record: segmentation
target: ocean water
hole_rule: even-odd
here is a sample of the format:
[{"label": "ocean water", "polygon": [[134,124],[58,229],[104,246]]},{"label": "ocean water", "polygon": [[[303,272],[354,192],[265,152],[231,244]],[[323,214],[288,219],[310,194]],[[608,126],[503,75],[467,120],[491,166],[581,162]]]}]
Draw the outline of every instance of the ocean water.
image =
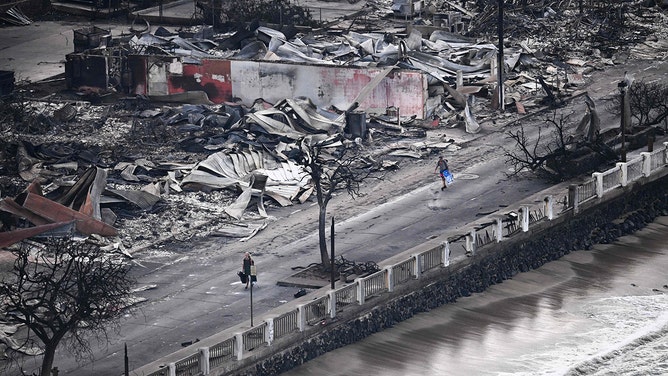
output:
[{"label": "ocean water", "polygon": [[381,375],[385,376],[426,375],[496,375],[500,376],[557,375],[668,375],[668,217],[661,217],[638,233],[622,238],[614,244],[596,246],[591,250],[574,252],[533,271],[520,274],[483,292],[416,316],[357,343],[328,353],[284,374],[289,376],[310,375]]}]

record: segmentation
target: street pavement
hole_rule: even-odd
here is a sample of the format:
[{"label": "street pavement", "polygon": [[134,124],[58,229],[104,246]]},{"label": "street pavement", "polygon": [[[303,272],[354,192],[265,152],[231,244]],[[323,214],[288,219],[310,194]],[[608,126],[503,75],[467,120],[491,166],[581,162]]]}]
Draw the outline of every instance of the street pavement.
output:
[{"label": "street pavement", "polygon": [[74,52],[74,30],[94,25],[104,29],[110,29],[114,36],[129,32],[129,26],[101,22],[79,23],[60,21],[47,21],[45,22],[35,22],[26,26],[12,26],[2,28],[0,39],[0,70],[13,71],[17,85],[27,82],[36,82],[52,78],[65,72],[66,55]]}]

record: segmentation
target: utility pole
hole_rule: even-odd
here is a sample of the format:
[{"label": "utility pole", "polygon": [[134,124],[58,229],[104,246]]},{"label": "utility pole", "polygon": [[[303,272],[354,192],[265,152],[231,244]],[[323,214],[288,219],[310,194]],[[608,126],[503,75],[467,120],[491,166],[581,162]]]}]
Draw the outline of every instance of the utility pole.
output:
[{"label": "utility pole", "polygon": [[335,238],[334,227],[335,223],[334,221],[334,217],[332,217],[331,224],[331,258],[330,262],[331,274],[331,289],[335,289]]},{"label": "utility pole", "polygon": [[504,74],[504,57],[503,34],[503,0],[498,0],[498,37],[499,41],[498,48],[497,79],[498,83],[498,105],[499,110],[503,112],[505,110],[504,97],[503,76]]},{"label": "utility pole", "polygon": [[129,370],[129,362],[127,350],[127,343],[125,343],[124,346],[124,376],[128,376],[130,375]]},{"label": "utility pole", "polygon": [[251,263],[250,268],[250,275],[247,277],[250,278],[250,326],[252,327],[254,326],[253,319],[253,294],[254,276],[256,280],[256,268],[254,264],[255,263]]},{"label": "utility pole", "polygon": [[621,148],[620,152],[621,156],[621,162],[626,162],[625,128],[626,128],[625,120],[626,116],[626,97],[627,85],[626,81],[623,80],[618,83],[618,88],[620,92],[620,109],[621,107],[620,116],[621,143]]}]

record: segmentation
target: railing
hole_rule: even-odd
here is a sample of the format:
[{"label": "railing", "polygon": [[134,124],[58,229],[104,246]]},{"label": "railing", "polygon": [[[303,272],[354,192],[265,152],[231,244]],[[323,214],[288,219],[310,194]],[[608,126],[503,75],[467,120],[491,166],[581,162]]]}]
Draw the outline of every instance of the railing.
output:
[{"label": "railing", "polygon": [[632,160],[627,163],[627,181],[631,182],[636,180],[642,177],[643,173],[643,158],[638,158],[633,160]]},{"label": "railing", "polygon": [[236,354],[235,352],[236,336],[228,339],[209,348],[209,364],[212,369],[220,365],[229,360],[233,359]]},{"label": "railing", "polygon": [[345,286],[336,290],[334,294],[335,300],[335,305],[338,311],[339,310],[343,309],[345,306],[356,303],[358,301],[357,290],[357,284],[350,284],[352,285]]},{"label": "railing", "polygon": [[[371,275],[359,278],[353,283],[336,289],[323,296],[318,297],[298,308],[283,314],[268,321],[273,325],[270,331],[266,322],[208,348],[208,352],[196,353],[151,373],[142,373],[147,376],[190,375],[201,375],[203,368],[211,369],[243,357],[244,353],[269,343],[274,340],[305,329],[303,323],[312,325],[331,315],[333,318],[337,314],[358,303],[364,305],[367,298],[393,291],[393,286],[404,284],[420,278],[423,273],[434,273],[438,266],[449,265],[442,259],[444,247],[438,246],[416,255],[412,254],[406,258]],[[648,175],[666,167],[668,163],[668,142],[664,148],[650,153],[643,153],[642,157],[617,166],[604,172],[594,174],[594,178],[563,192],[558,192],[539,203],[527,206],[521,206],[518,210],[505,213],[502,218],[475,225],[473,230],[462,234],[447,236],[447,243],[450,253],[455,255],[464,254],[474,255],[469,251],[476,250],[524,231],[540,222],[568,212],[587,200],[610,191],[644,175]],[[208,356],[208,367],[202,367],[202,356]],[[418,272],[416,265],[421,265]],[[577,202],[572,201],[577,196]],[[497,234],[500,228],[501,234]]]},{"label": "railing", "polygon": [[621,186],[621,168],[616,167],[602,173],[602,189],[604,193]]},{"label": "railing", "polygon": [[298,330],[299,329],[298,322],[298,311],[299,310],[295,309],[280,316],[274,319],[274,338],[279,338],[285,335]]},{"label": "railing", "polygon": [[244,350],[250,351],[261,346],[266,343],[265,331],[267,326],[266,322],[242,333],[244,334],[242,336],[243,340]]},{"label": "railing", "polygon": [[367,277],[361,279],[362,284],[365,298],[371,297],[387,290],[387,270],[382,270]]},{"label": "railing", "polygon": [[573,209],[574,203],[569,201],[569,195],[567,191],[564,195],[560,196],[560,197],[557,202],[559,210],[558,213],[562,214],[569,211]]},{"label": "railing", "polygon": [[502,220],[502,237],[509,237],[521,230],[520,218],[517,212],[511,212],[506,215]]},{"label": "railing", "polygon": [[578,203],[582,203],[586,201],[591,198],[596,197],[596,179],[591,179],[577,186],[578,196]]},{"label": "railing", "polygon": [[496,242],[497,236],[497,224],[495,220],[494,222],[490,222],[482,224],[476,228],[476,238],[475,242],[477,247],[481,247],[491,243]]},{"label": "railing", "polygon": [[421,259],[421,273],[423,273],[434,268],[439,267],[442,263],[441,254],[442,256],[442,247],[438,246],[424,252],[419,255]]},{"label": "railing", "polygon": [[306,321],[309,325],[313,325],[328,316],[329,312],[328,308],[329,296],[323,296],[305,305],[304,308],[306,319]]},{"label": "railing", "polygon": [[546,218],[546,212],[544,203],[539,204],[531,206],[527,208],[529,211],[529,225],[534,224]]},{"label": "railing", "polygon": [[416,278],[415,269],[415,258],[411,258],[392,266],[392,281],[393,285],[398,285],[403,283],[409,280]]},{"label": "railing", "polygon": [[200,375],[202,371],[199,361],[200,361],[200,354],[196,353],[175,363],[176,376],[193,376]]},{"label": "railing", "polygon": [[656,150],[652,151],[654,152],[649,153],[650,165],[650,172],[652,172],[659,169],[659,168],[664,166],[666,162],[666,158],[667,150],[665,149],[660,149]]}]

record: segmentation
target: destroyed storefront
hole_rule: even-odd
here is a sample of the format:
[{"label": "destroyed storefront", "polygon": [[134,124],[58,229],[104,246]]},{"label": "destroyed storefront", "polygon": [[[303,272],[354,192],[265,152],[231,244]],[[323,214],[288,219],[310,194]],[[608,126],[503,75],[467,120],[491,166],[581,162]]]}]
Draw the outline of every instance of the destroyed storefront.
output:
[{"label": "destroyed storefront", "polygon": [[160,100],[168,100],[180,97],[186,101],[197,98],[200,91],[201,100],[213,104],[238,101],[251,104],[260,98],[270,103],[275,103],[285,98],[307,97],[318,107],[333,106],[344,111],[352,105],[366,86],[379,76],[384,76],[357,105],[368,112],[383,113],[390,107],[400,108],[405,116],[415,115],[419,119],[425,118],[424,110],[427,97],[427,81],[421,72],[398,70],[388,72],[381,68],[365,68],[254,61],[203,59],[195,63],[189,63],[174,57],[132,55],[127,58],[133,76],[132,93]]},{"label": "destroyed storefront", "polygon": [[[191,103],[218,103],[240,101],[249,105],[259,98],[271,104],[282,99],[302,97],[310,99],[316,106],[344,111],[355,108],[371,113],[385,113],[387,108],[397,108],[402,115],[419,119],[444,118],[452,110],[464,110],[463,92],[456,93],[454,87],[461,91],[465,82],[474,82],[489,78],[496,54],[495,46],[441,30],[434,30],[426,40],[415,30],[404,40],[377,33],[360,34],[353,31],[339,37],[294,36],[290,39],[280,31],[259,26],[248,38],[254,41],[244,44],[228,42],[234,35],[212,40],[181,36],[161,28],[152,34],[120,38],[109,46],[67,55],[66,73],[69,88],[96,87],[103,91],[110,86],[132,95],[144,95],[154,100]],[[480,82],[474,90],[468,89],[467,93],[482,92],[481,87],[495,82]],[[459,58],[446,58],[439,56],[446,52],[454,56],[468,56],[465,63]],[[223,49],[229,45],[235,49]]]}]

